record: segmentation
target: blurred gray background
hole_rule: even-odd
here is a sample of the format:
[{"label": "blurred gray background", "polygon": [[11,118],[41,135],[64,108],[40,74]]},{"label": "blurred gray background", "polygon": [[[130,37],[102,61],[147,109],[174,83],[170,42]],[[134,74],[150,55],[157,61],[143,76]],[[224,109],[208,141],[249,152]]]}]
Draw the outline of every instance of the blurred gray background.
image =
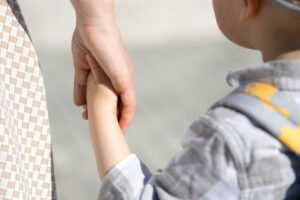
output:
[{"label": "blurred gray background", "polygon": [[[226,40],[219,31],[215,22],[211,1],[189,0],[115,0],[117,20],[124,40],[135,68],[136,76],[135,84],[138,103],[133,123],[126,133],[127,140],[132,150],[153,170],[164,167],[173,156],[181,150],[180,143],[183,135],[189,124],[208,109],[210,105],[230,91],[225,80],[228,71],[260,63],[260,55],[256,52],[240,48]],[[87,122],[81,118],[82,109],[73,105],[73,66],[70,48],[72,34],[75,24],[75,17],[73,9],[68,0],[19,0],[26,21],[39,57],[41,66],[45,81],[50,117],[58,198],[64,200],[71,200],[96,199],[101,184],[98,178]]]}]

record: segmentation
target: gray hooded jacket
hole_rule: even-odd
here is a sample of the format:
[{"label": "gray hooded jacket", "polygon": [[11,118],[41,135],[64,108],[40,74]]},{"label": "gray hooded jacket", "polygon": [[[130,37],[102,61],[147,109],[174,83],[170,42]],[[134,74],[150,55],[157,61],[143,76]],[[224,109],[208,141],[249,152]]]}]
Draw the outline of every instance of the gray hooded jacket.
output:
[{"label": "gray hooded jacket", "polygon": [[266,63],[261,66],[249,68],[229,74],[227,78],[230,85],[238,88],[233,93],[216,104],[207,112],[190,125],[182,141],[183,150],[169,162],[165,169],[151,173],[135,154],[132,154],[120,162],[110,170],[104,179],[98,199],[129,200],[139,199],[144,200],[154,199],[221,200],[267,200],[300,199],[300,160],[297,154],[299,150],[300,120],[299,112],[300,106],[300,61],[275,61]]}]

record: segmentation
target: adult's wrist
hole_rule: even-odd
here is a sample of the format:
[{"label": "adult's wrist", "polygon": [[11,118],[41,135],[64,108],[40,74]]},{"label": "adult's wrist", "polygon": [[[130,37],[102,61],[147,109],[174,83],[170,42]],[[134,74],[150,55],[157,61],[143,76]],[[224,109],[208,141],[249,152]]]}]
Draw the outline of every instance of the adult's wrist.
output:
[{"label": "adult's wrist", "polygon": [[89,35],[90,34],[94,37],[98,37],[96,36],[103,38],[103,35],[106,39],[106,40],[110,38],[116,39],[116,37],[120,37],[120,32],[116,22],[113,19],[109,21],[109,20],[102,21],[95,19],[83,20],[85,19],[77,19],[76,24],[76,31],[80,31],[79,32],[80,35],[85,37]]},{"label": "adult's wrist", "polygon": [[108,23],[115,22],[114,1],[112,0],[71,0],[71,2],[75,10],[77,23],[78,22],[79,22],[83,24],[88,24],[97,22],[97,24],[103,24]]}]

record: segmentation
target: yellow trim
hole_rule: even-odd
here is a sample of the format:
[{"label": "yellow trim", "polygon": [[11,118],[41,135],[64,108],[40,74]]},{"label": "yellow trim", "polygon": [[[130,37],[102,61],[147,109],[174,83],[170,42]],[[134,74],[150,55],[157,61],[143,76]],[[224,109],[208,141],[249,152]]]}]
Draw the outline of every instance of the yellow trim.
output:
[{"label": "yellow trim", "polygon": [[277,88],[274,87],[270,85],[263,83],[250,83],[246,86],[245,91],[245,93],[248,95],[255,97],[259,99],[263,105],[270,109],[282,114],[284,117],[288,119],[290,114],[288,110],[286,109],[277,107],[273,105],[272,104],[270,101],[273,95],[277,92]]},{"label": "yellow trim", "polygon": [[287,146],[293,151],[298,154],[300,154],[300,125],[298,125],[295,130],[291,130],[293,129],[289,126],[286,126],[282,128],[282,134],[278,137],[281,142]]},{"label": "yellow trim", "polygon": [[[246,86],[244,94],[254,97],[258,98],[264,106],[283,115],[284,117],[288,119],[290,115],[289,111],[288,110],[284,108],[280,108],[275,106],[270,102],[273,95],[277,92],[277,88],[274,87],[270,85],[263,83],[250,83]],[[295,129],[294,131],[293,128],[289,126],[284,126],[281,130],[281,134],[278,138],[282,143],[288,147],[297,154],[300,154],[300,123]]]}]

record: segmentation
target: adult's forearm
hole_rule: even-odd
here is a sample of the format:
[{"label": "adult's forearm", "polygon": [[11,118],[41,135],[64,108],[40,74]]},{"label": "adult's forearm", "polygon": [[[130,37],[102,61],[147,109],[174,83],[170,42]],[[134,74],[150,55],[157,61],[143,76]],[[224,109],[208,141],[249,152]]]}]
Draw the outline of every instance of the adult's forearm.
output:
[{"label": "adult's forearm", "polygon": [[105,25],[108,23],[110,24],[115,22],[114,4],[114,0],[70,0],[75,10],[77,23],[79,23],[91,25],[97,25],[97,26],[101,25]]}]

